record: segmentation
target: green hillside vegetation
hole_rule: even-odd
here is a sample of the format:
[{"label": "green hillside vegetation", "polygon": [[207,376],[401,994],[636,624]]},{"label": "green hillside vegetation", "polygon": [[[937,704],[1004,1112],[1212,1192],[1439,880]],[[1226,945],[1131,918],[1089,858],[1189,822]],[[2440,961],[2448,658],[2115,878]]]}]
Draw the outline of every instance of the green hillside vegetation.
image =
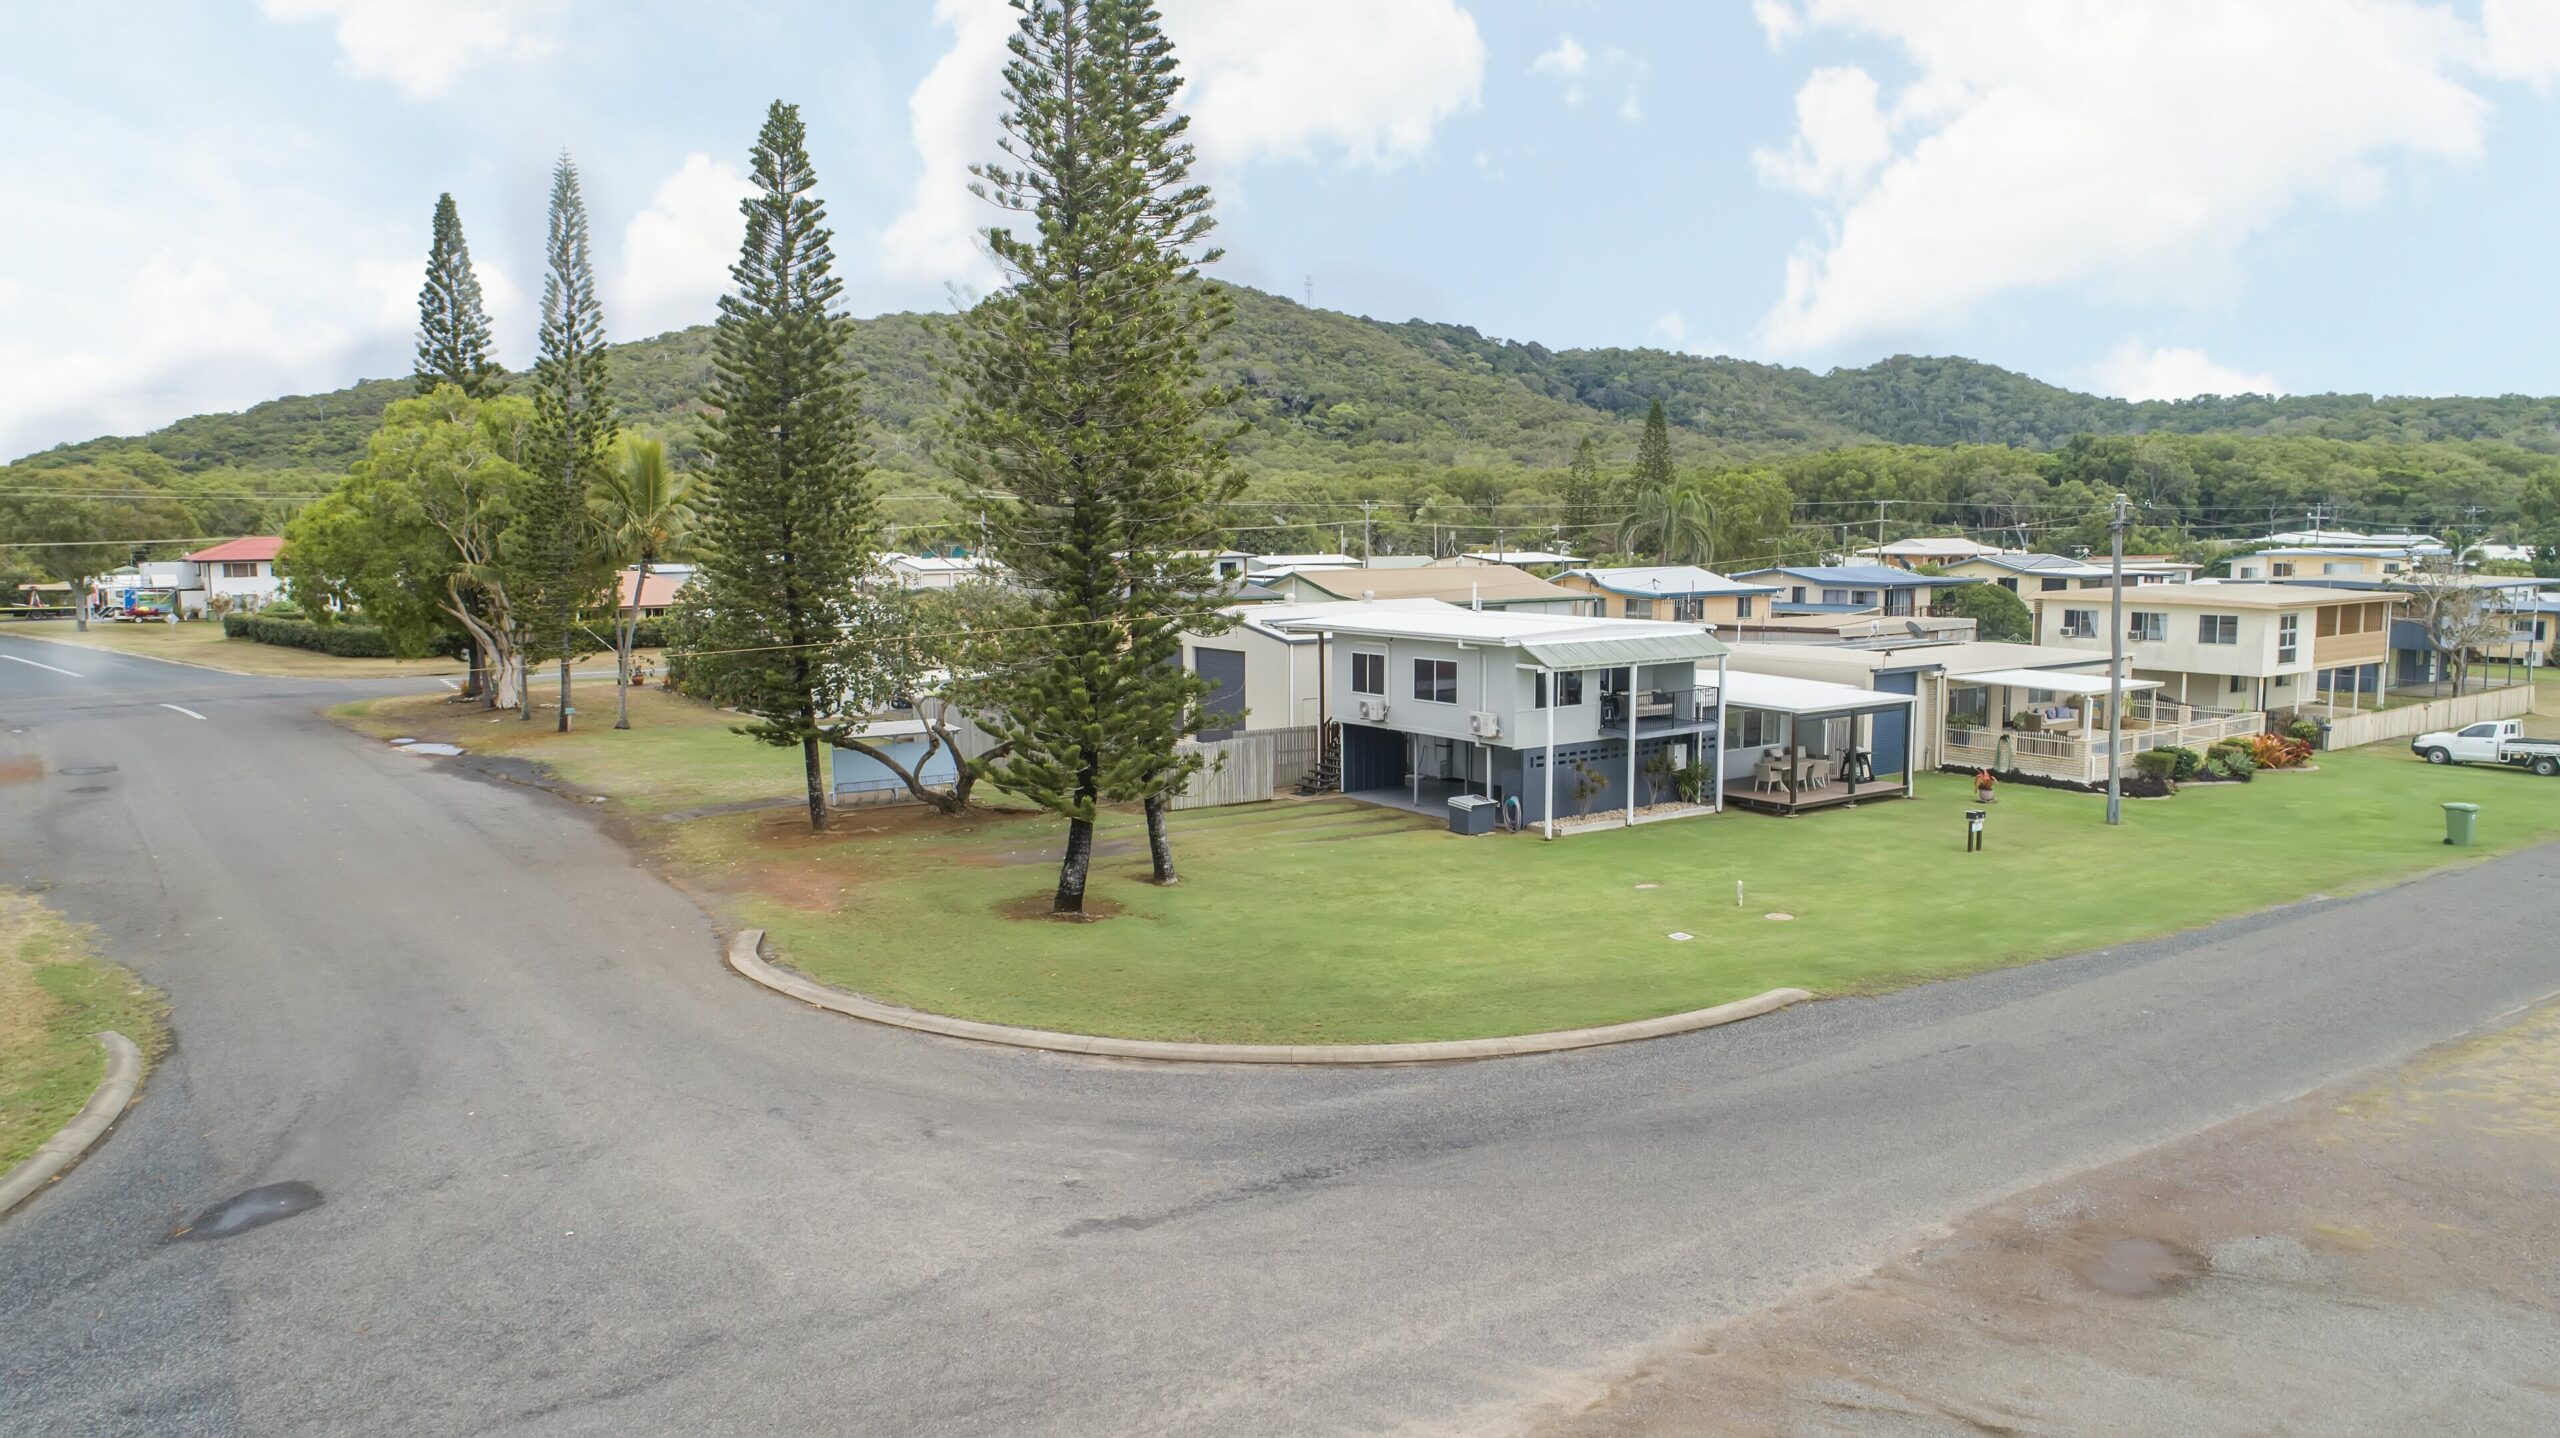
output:
[{"label": "green hillside vegetation", "polygon": [[[2081,394],[1970,359],[1905,357],[1827,374],[1745,361],[1630,349],[1552,350],[1443,323],[1379,323],[1240,287],[1220,371],[1238,387],[1233,449],[1250,484],[1230,537],[1242,547],[1277,550],[1354,542],[1368,500],[1380,550],[1546,537],[1596,545],[1602,509],[1569,506],[1561,483],[1575,445],[1594,436],[1614,489],[1599,502],[1614,513],[1645,408],[1662,399],[1683,471],[1739,470],[1782,479],[1796,498],[1801,531],[1720,548],[1718,564],[1796,556],[1842,538],[1959,527],[2044,546],[2096,542],[2095,508],[2120,488],[2142,505],[2140,548],[2191,548],[2300,519],[2315,504],[2343,524],[2492,529],[2545,539],[2560,529],[2560,400],[2533,398],[2234,397],[2140,404]],[[148,435],[61,446],[0,469],[0,538],[197,536],[276,528],[285,508],[334,484],[409,381],[401,377],[184,420]],[[975,536],[974,517],[938,462],[944,317],[894,313],[851,323],[889,519],[908,548]],[[614,347],[613,388],[626,427],[665,439],[679,467],[698,462],[712,331],[704,325]],[[47,494],[113,494],[73,504]]]}]

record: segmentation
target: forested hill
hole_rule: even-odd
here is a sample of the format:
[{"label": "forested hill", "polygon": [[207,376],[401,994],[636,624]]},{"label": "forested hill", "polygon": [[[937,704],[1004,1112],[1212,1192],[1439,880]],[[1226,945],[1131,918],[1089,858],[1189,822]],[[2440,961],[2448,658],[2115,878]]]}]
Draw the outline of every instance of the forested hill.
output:
[{"label": "forested hill", "polygon": [[[1256,478],[1421,475],[1448,467],[1507,473],[1559,468],[1585,433],[1622,454],[1653,397],[1664,399],[1684,461],[1734,460],[1875,442],[1928,445],[1993,444],[2048,450],[2079,434],[2236,433],[2386,441],[2495,440],[2560,454],[2560,401],[2544,398],[2376,399],[2348,394],[2136,404],[2078,393],[1973,360],[1903,356],[1830,374],[1736,360],[1627,349],[1562,350],[1488,338],[1465,326],[1413,321],[1391,324],[1303,306],[1281,297],[1239,288],[1226,370],[1241,387],[1239,457]],[[93,440],[26,457],[38,468],[145,449],[182,474],[268,470],[338,472],[357,456],[386,403],[410,389],[405,378],[268,402],[236,414],[195,416],[139,438]],[[936,321],[923,315],[889,314],[855,325],[882,467],[897,473],[930,474],[933,425],[944,404],[935,372]],[[668,436],[681,457],[691,453],[710,362],[707,325],[616,347],[614,376],[627,424]]]}]

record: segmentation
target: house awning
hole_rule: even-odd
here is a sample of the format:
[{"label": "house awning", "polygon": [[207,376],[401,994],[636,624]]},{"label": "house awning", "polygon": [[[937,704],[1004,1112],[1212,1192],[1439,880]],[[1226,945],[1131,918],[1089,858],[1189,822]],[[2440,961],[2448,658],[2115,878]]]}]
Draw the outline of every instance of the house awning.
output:
[{"label": "house awning", "polygon": [[1916,695],[1863,689],[1841,684],[1757,673],[1735,672],[1726,676],[1724,699],[1729,708],[1758,710],[1799,716],[1844,714],[1912,707],[1917,703]]},{"label": "house awning", "polygon": [[[1950,684],[1993,685],[2043,690],[2064,694],[2083,696],[2103,695],[2110,692],[2111,681],[2105,675],[2029,670],[1996,670],[1949,677]],[[2160,681],[2129,679],[2121,681],[2126,693],[2161,688]]]},{"label": "house awning", "polygon": [[1572,670],[1621,667],[1717,658],[1731,652],[1728,646],[1701,630],[1687,632],[1525,641],[1519,647],[1531,665],[1547,669]]}]

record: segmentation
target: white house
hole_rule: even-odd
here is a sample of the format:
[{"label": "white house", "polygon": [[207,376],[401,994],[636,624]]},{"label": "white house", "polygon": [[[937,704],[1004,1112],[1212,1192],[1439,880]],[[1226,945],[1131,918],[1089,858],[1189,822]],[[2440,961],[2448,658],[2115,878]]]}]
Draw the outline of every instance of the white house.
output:
[{"label": "white house", "polygon": [[275,564],[284,543],[278,536],[251,536],[232,540],[185,556],[185,561],[195,566],[208,601],[225,601],[231,608],[256,609],[276,600],[285,590],[284,580],[276,573]]},{"label": "white house", "polygon": [[972,580],[1000,581],[1006,572],[1003,566],[990,559],[980,558],[932,556],[891,552],[880,555],[882,567],[892,580],[907,590],[947,590]]}]

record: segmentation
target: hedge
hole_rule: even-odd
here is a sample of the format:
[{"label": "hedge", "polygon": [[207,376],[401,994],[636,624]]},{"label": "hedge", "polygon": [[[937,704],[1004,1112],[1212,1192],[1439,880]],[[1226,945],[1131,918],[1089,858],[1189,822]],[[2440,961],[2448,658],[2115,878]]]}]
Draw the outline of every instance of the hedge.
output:
[{"label": "hedge", "polygon": [[398,658],[386,635],[370,625],[339,623],[323,627],[304,619],[272,618],[260,614],[235,612],[222,617],[226,637],[353,658]]}]

